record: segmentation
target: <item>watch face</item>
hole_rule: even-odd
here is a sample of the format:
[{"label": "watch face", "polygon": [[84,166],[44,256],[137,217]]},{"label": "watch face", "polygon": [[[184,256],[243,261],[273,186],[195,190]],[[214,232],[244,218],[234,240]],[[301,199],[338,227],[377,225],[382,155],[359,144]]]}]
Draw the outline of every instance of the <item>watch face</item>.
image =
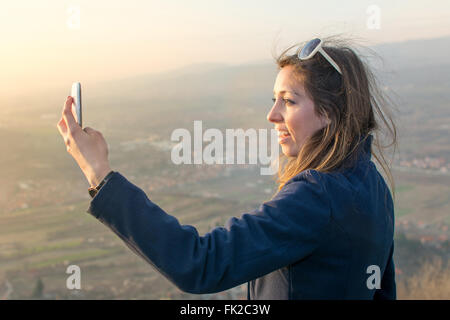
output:
[{"label": "watch face", "polygon": [[92,188],[90,188],[88,191],[91,197],[94,197],[96,195],[97,191],[95,188],[90,189]]},{"label": "watch face", "polygon": [[88,190],[89,193],[92,198],[97,194],[98,190],[110,179],[114,172],[115,171],[110,171],[107,176],[103,179],[97,187],[90,187]]}]

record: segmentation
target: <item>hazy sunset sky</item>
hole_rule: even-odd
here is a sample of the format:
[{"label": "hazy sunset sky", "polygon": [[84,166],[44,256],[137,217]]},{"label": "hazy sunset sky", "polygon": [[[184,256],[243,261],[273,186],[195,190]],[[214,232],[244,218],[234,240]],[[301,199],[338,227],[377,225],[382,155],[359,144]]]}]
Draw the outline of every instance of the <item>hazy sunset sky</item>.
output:
[{"label": "hazy sunset sky", "polygon": [[[450,0],[418,1],[405,0],[375,1],[356,0],[342,1],[255,1],[234,0],[220,1],[147,1],[130,0],[126,1],[104,0],[77,1],[49,0],[10,1],[1,0],[0,5],[1,70],[0,75],[1,95],[12,95],[45,87],[68,85],[77,80],[87,83],[153,72],[160,72],[195,63],[214,62],[231,64],[250,63],[271,59],[271,51],[276,44],[278,51],[288,45],[314,37],[341,33],[366,39],[366,44],[402,41],[421,38],[432,38],[450,35]],[[370,15],[367,11],[370,5],[377,5],[380,10],[380,29],[369,29],[367,25]]]}]

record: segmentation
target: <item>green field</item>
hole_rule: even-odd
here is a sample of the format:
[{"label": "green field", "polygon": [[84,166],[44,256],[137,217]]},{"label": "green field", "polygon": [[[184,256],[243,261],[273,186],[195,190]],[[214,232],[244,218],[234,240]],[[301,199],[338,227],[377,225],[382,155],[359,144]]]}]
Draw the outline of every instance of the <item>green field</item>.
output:
[{"label": "green field", "polygon": [[[0,108],[0,176],[2,180],[0,187],[0,299],[6,291],[6,299],[38,298],[43,299],[143,299],[246,298],[246,285],[218,294],[197,296],[183,293],[134,253],[113,233],[93,217],[86,213],[90,200],[87,190],[89,185],[75,162],[67,152],[56,125],[61,113],[61,101],[54,98],[29,99],[21,106],[15,100]],[[203,130],[210,128],[272,128],[267,119],[275,71],[273,65],[255,66],[238,67],[178,78],[171,75],[147,81],[144,77],[128,83],[113,83],[95,89],[96,95],[85,96],[89,106],[83,114],[85,125],[101,131],[108,143],[110,166],[143,190],[149,198],[182,223],[196,226],[200,234],[254,209],[272,196],[276,189],[273,176],[260,176],[258,167],[214,166],[175,165],[171,161],[169,152],[146,141],[152,136],[160,142],[169,141],[172,131],[178,128],[192,130],[194,120],[203,119]],[[407,168],[393,170],[396,186],[396,237],[399,241],[394,250],[399,283],[420,274],[420,266],[439,256],[446,268],[449,256],[450,222],[450,175],[442,171],[432,172]],[[400,152],[404,158],[442,157],[448,160],[450,155],[448,130],[444,125],[450,123],[447,82],[433,83],[433,87],[409,86],[410,81],[420,81],[420,77],[406,78],[400,73],[392,87],[405,98],[398,121]],[[82,273],[82,291],[71,291],[66,288],[66,268],[73,263],[81,267]],[[55,97],[64,97],[66,92],[55,92]],[[408,296],[407,290],[401,292],[400,298]],[[165,88],[176,88],[166,94]],[[209,90],[205,94],[205,82]]]}]

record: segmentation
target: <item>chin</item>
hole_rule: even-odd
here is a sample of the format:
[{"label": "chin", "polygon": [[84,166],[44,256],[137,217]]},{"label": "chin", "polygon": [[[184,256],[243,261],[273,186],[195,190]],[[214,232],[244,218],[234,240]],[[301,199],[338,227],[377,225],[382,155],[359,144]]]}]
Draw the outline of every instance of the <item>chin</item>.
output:
[{"label": "chin", "polygon": [[297,148],[293,148],[289,146],[283,146],[282,144],[282,152],[285,156],[290,157],[297,157],[298,153],[298,149]]}]

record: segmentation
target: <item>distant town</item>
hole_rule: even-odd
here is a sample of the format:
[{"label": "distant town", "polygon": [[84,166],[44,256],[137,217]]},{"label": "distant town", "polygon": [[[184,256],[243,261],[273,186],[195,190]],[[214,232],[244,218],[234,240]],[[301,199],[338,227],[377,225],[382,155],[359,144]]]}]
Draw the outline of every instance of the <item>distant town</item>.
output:
[{"label": "distant town", "polygon": [[441,172],[446,173],[450,171],[450,163],[443,157],[430,157],[428,156],[424,158],[413,158],[410,160],[401,160],[398,164],[402,167],[414,168],[423,169],[436,170]]}]

